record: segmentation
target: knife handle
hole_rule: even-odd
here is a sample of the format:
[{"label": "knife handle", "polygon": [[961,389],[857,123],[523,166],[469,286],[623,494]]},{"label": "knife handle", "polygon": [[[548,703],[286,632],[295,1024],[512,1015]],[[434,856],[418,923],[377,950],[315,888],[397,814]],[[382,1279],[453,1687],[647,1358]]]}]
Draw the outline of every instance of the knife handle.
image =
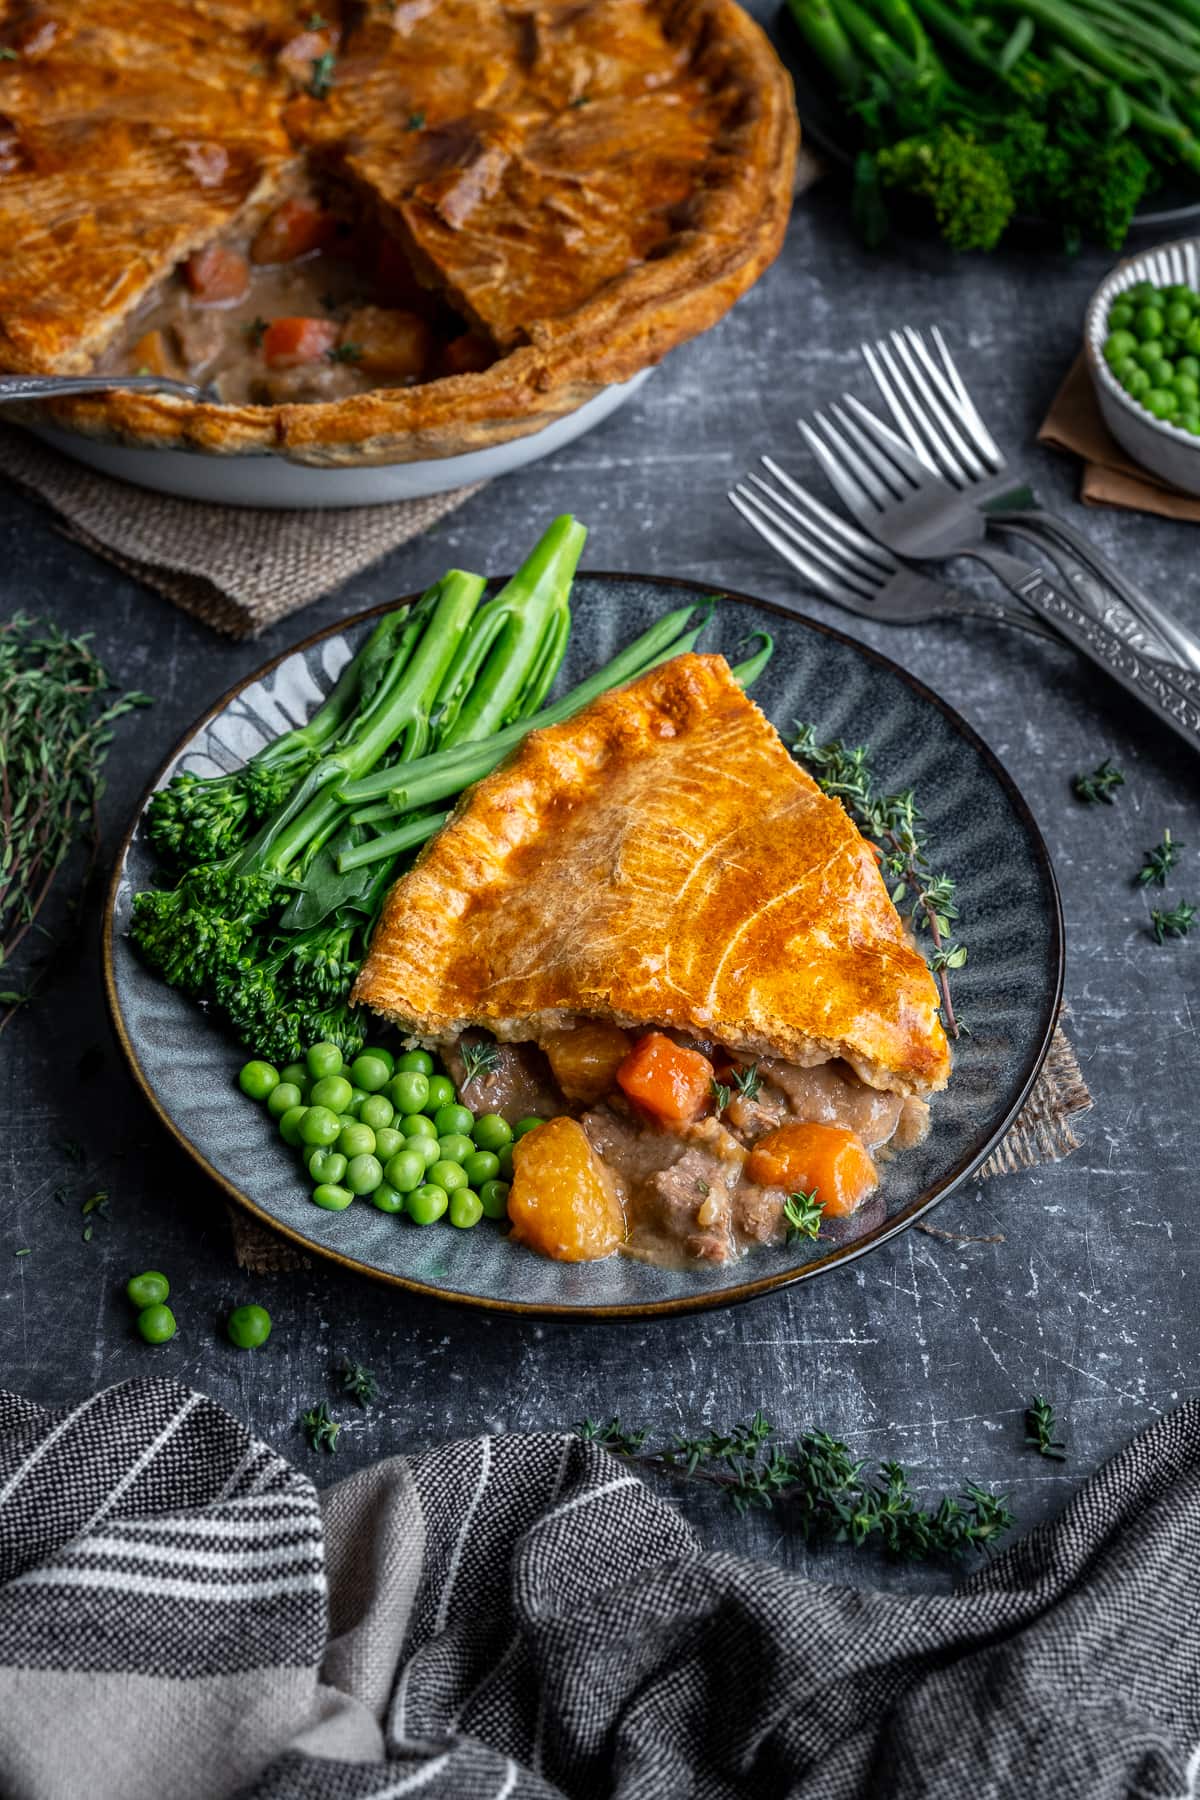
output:
[{"label": "knife handle", "polygon": [[973,546],[970,553],[987,566],[1013,595],[1057,629],[1060,635],[1099,666],[1195,750],[1200,751],[1200,694],[1190,677],[1137,650],[1098,621],[1077,602],[1051,584],[1040,569],[1006,553],[982,544]]}]

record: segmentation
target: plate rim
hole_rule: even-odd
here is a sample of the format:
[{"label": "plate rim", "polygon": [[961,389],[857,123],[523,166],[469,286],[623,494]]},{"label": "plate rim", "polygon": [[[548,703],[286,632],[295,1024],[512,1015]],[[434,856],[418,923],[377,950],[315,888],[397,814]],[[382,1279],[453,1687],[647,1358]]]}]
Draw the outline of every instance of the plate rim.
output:
[{"label": "plate rim", "polygon": [[[211,1163],[159,1100],[125,1025],[117,990],[114,948],[118,891],[133,839],[151,797],[183,750],[245,689],[268,676],[287,659],[420,598],[410,593],[336,620],[289,645],[225,690],[182,734],[146,784],[117,848],[105,893],[101,919],[101,958],[106,1007],[115,1037],[139,1089],[160,1125],[227,1198],[302,1251],[389,1286],[438,1302],[534,1320],[631,1323],[697,1313],[750,1302],[856,1261],[909,1229],[972,1176],[1002,1140],[1027,1099],[1047,1057],[1061,1009],[1065,977],[1065,925],[1060,891],[1050,852],[1033,812],[1007,768],[974,727],[953,707],[902,665],[847,633],[794,608],[714,582],[625,571],[581,569],[576,579],[648,584],[708,598],[726,599],[786,618],[846,646],[900,680],[922,700],[933,706],[978,754],[1000,786],[1029,837],[1049,895],[1054,975],[1035,1043],[1012,1102],[983,1146],[965,1156],[945,1177],[858,1241],[839,1247],[815,1262],[767,1273],[731,1289],[706,1290],[662,1300],[587,1306],[486,1297],[454,1291],[374,1266],[311,1239],[269,1214]],[[504,581],[502,576],[488,579],[489,591]]]}]

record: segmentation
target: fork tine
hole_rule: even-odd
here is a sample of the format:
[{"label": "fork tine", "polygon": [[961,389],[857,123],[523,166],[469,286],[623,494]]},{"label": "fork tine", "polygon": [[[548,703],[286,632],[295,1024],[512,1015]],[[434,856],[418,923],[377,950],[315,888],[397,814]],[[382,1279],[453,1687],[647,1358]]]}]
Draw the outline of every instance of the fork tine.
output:
[{"label": "fork tine", "polygon": [[916,456],[931,473],[939,472],[905,407],[898,388],[884,366],[885,345],[873,346],[864,341],[860,346],[861,353],[893,417]]},{"label": "fork tine", "polygon": [[[953,416],[954,399],[952,390],[947,390],[944,378],[933,363],[919,334],[908,328],[904,334],[895,331],[891,333],[899,355],[904,359],[918,393],[950,442],[959,460],[958,480],[978,479],[987,473],[978,456],[958,429]],[[925,362],[925,373],[918,365],[913,346]]]},{"label": "fork tine", "polygon": [[876,353],[888,372],[894,386],[900,395],[917,436],[924,441],[926,451],[918,453],[935,474],[943,475],[958,483],[965,481],[964,471],[957,463],[949,446],[936,429],[927,409],[915,395],[910,384],[910,377],[901,367],[892,345],[881,339],[875,345]]},{"label": "fork tine", "polygon": [[982,455],[992,463],[995,473],[1005,468],[1005,460],[967,390],[939,327],[931,327],[931,335],[940,355],[945,377],[957,401],[958,414],[964,427],[969,431]]},{"label": "fork tine", "polygon": [[832,535],[861,557],[880,566],[887,575],[893,573],[899,566],[890,552],[874,539],[857,529],[825,506],[769,456],[765,454],[759,458],[769,474]]},{"label": "fork tine", "polygon": [[793,546],[771,520],[764,506],[760,512],[755,510],[755,497],[739,485],[726,496],[745,522],[819,593],[823,594],[836,603],[856,607],[862,604],[863,595],[844,586]]},{"label": "fork tine", "polygon": [[[846,429],[882,470],[885,460],[890,457],[891,464],[916,485],[928,479],[928,470],[895,432],[852,395],[846,395],[845,400],[857,416],[857,423],[838,407],[832,408]],[[904,486],[901,498],[910,490]]]},{"label": "fork tine", "polygon": [[843,546],[829,540],[793,505],[783,496],[778,494],[756,474],[751,473],[748,478],[760,492],[754,493],[739,483],[736,490],[771,516],[785,535],[843,579],[862,584],[868,593],[888,578],[885,571]]},{"label": "fork tine", "polygon": [[853,477],[806,421],[800,419],[798,426],[807,443],[821,465],[831,484],[851,514],[868,529],[880,507],[871,496]]},{"label": "fork tine", "polygon": [[877,466],[874,459],[865,460],[825,414],[819,412],[814,415],[814,423],[824,435],[833,453],[868,494],[876,507],[881,511],[893,504],[900,496],[887,480],[885,471]]}]

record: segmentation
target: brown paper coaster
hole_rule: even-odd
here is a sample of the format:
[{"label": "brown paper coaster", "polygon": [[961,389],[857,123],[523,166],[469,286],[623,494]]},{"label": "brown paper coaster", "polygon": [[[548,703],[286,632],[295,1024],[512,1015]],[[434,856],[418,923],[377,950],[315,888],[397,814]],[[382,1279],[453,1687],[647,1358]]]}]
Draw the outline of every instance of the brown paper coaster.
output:
[{"label": "brown paper coaster", "polygon": [[1200,497],[1183,494],[1132,460],[1114,440],[1103,421],[1084,356],[1080,354],[1063,380],[1037,436],[1039,442],[1081,457],[1084,463],[1079,494],[1084,503],[1146,512],[1181,521],[1200,522]]},{"label": "brown paper coaster", "polygon": [[63,532],[220,632],[236,638],[250,637],[336,588],[391,551],[417,537],[476,492],[481,483],[424,498],[371,507],[302,511],[218,506],[159,494],[89,470],[15,426],[0,426],[0,473],[55,510]]},{"label": "brown paper coaster", "polygon": [[[1081,1146],[1071,1121],[1093,1105],[1074,1051],[1060,1024],[1056,1027],[1049,1052],[1028,1099],[1005,1138],[979,1170],[976,1179],[983,1180],[1028,1167],[1061,1160]],[[311,1259],[286,1239],[271,1232],[241,1208],[231,1205],[228,1210],[236,1260],[241,1269],[256,1274],[311,1268]]]}]

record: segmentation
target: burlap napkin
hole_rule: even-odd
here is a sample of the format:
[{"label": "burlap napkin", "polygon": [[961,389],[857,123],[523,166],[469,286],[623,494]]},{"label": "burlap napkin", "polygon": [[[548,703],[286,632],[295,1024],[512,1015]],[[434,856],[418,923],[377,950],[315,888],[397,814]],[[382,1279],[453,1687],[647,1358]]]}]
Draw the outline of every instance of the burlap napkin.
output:
[{"label": "burlap napkin", "polygon": [[[1001,1143],[981,1167],[976,1178],[982,1180],[1032,1166],[1061,1160],[1081,1146],[1071,1122],[1094,1105],[1072,1046],[1059,1023],[1055,1029],[1050,1050],[1026,1104]],[[236,1261],[241,1269],[256,1275],[311,1267],[310,1260],[289,1241],[265,1228],[239,1206],[227,1207]],[[937,1231],[933,1235],[957,1235]]]},{"label": "burlap napkin", "polygon": [[425,498],[372,507],[295,511],[217,506],[159,494],[95,472],[58,453],[18,427],[0,426],[0,472],[58,513],[61,530],[215,629],[235,638],[251,637],[344,583],[383,556],[421,534],[479,489],[478,484]]},{"label": "burlap napkin", "polygon": [[1081,457],[1084,462],[1080,492],[1083,503],[1147,512],[1177,520],[1200,522],[1200,497],[1183,494],[1130,459],[1112,437],[1102,418],[1083,354],[1079,355],[1062,383],[1037,436],[1039,442]]}]

